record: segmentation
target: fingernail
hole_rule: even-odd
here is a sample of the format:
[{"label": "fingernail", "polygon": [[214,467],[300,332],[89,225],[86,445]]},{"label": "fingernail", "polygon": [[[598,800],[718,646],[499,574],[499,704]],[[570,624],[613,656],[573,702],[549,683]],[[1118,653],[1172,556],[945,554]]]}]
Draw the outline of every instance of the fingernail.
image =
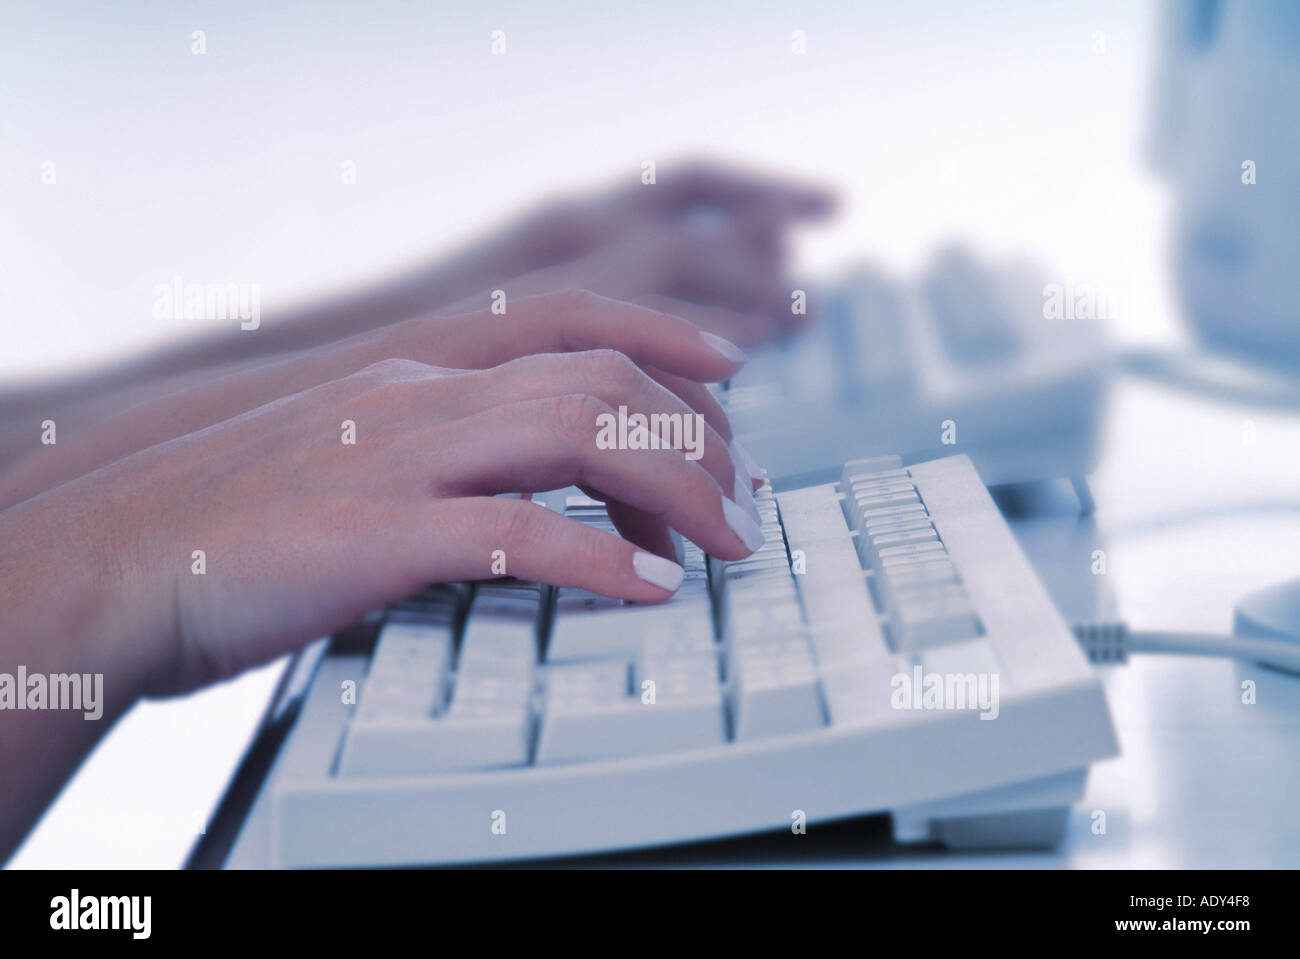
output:
[{"label": "fingernail", "polygon": [[744,508],[747,514],[758,524],[762,521],[752,494],[752,485],[748,475],[738,465],[735,472],[733,500]]},{"label": "fingernail", "polygon": [[633,558],[634,570],[640,578],[656,586],[671,592],[676,591],[683,580],[684,570],[681,566],[665,558],[646,552],[635,552]]},{"label": "fingernail", "polygon": [[748,516],[743,508],[731,500],[724,497],[722,501],[725,518],[729,526],[742,541],[747,549],[752,553],[764,544],[765,538],[758,524]]},{"label": "fingernail", "polygon": [[752,479],[761,479],[761,469],[753,458],[738,441],[733,439],[729,445],[732,459],[738,470],[744,470]]},{"label": "fingernail", "polygon": [[709,347],[733,363],[746,363],[748,359],[747,355],[735,344],[721,337],[706,331],[700,331],[700,337]]}]

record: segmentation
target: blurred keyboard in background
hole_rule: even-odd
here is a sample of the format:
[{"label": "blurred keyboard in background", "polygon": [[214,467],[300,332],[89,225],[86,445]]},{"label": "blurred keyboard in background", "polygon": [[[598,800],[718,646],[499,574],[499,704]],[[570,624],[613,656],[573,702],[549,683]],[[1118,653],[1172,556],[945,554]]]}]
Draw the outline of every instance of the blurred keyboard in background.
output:
[{"label": "blurred keyboard in background", "polygon": [[860,269],[810,296],[817,318],[807,331],[779,345],[758,352],[721,394],[739,440],[766,469],[777,486],[826,479],[848,458],[899,452],[906,463],[959,453],[969,455],[984,480],[990,485],[1086,475],[1097,465],[1098,433],[1108,371],[1108,353],[1099,323],[1086,319],[1045,319],[1043,284],[1022,266],[989,273],[961,254],[946,254],[914,287],[903,287],[871,269]]}]

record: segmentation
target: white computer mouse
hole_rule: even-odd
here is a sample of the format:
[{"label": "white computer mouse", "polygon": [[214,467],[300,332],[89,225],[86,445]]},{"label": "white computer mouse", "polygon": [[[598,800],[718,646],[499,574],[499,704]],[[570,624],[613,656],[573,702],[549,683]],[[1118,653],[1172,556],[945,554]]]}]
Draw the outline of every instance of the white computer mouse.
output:
[{"label": "white computer mouse", "polygon": [[1283,640],[1300,643],[1300,579],[1293,579],[1262,589],[1245,597],[1237,604],[1234,622],[1234,632],[1237,636]]}]

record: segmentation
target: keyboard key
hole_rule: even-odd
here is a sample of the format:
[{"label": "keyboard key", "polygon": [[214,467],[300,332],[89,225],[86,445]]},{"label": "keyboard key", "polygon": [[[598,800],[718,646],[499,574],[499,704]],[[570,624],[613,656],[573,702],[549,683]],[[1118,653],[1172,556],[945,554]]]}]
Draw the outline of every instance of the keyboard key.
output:
[{"label": "keyboard key", "polygon": [[882,604],[888,608],[897,604],[901,595],[911,588],[946,585],[958,582],[955,566],[947,559],[946,554],[936,553],[923,556],[921,562],[882,566],[878,582]]},{"label": "keyboard key", "polygon": [[442,709],[450,668],[452,641],[450,626],[445,624],[392,621],[384,624],[377,639],[366,680],[360,692],[358,716],[432,716]]},{"label": "keyboard key", "polygon": [[349,727],[340,761],[339,775],[347,778],[362,777],[431,775],[444,772],[522,765],[528,763],[531,728],[528,710],[522,707],[510,709],[479,703],[456,706],[444,717],[386,721],[357,719]]},{"label": "keyboard key", "polygon": [[901,458],[895,455],[890,455],[863,459],[848,460],[844,465],[841,475],[841,485],[847,489],[855,480],[867,479],[883,476],[909,476],[909,471],[901,467]]},{"label": "keyboard key", "polygon": [[794,577],[797,586],[818,671],[822,676],[850,665],[877,663],[891,654],[868,590],[861,562],[852,541],[839,500],[830,487],[817,487],[780,496],[790,550],[803,552],[805,572]]},{"label": "keyboard key", "polygon": [[735,646],[728,660],[734,735],[738,741],[795,733],[822,727],[825,723],[821,694],[810,646],[806,639]]},{"label": "keyboard key", "polygon": [[923,529],[930,525],[928,517],[918,515],[885,521],[865,521],[862,525],[861,530],[868,538],[880,535]]},{"label": "keyboard key", "polygon": [[927,598],[904,598],[891,609],[890,631],[894,647],[897,651],[914,651],[941,644],[973,638],[980,634],[980,625],[969,596],[961,586],[954,586],[944,593]]},{"label": "keyboard key", "polygon": [[537,629],[544,592],[535,584],[503,580],[477,586],[470,608],[472,617],[463,639],[454,681],[450,672],[455,599],[451,593],[424,605],[404,603],[402,618],[386,623],[377,642],[355,720],[346,733],[338,774],[345,777],[427,775],[450,771],[527,764],[531,737],[532,668],[536,658]]},{"label": "keyboard key", "polygon": [[628,694],[628,662],[621,659],[608,659],[585,663],[572,663],[549,666],[546,671],[545,682],[548,706],[559,700],[571,699],[576,700],[606,701],[620,698]]},{"label": "keyboard key", "polygon": [[443,704],[443,692],[438,683],[424,677],[413,677],[408,674],[376,675],[372,673],[361,690],[357,713],[359,719],[384,718],[412,718],[431,717],[441,711]]},{"label": "keyboard key", "polygon": [[466,676],[504,674],[520,678],[528,678],[537,659],[538,629],[543,607],[542,592],[536,585],[515,587],[479,585],[472,599],[457,663],[458,674],[463,682]]},{"label": "keyboard key", "polygon": [[531,680],[500,677],[459,677],[453,690],[449,707],[438,716],[405,709],[401,691],[411,686],[391,679],[377,685],[368,681],[363,692],[363,703],[369,698],[373,703],[360,712],[348,730],[340,763],[340,776],[428,775],[442,772],[524,764],[528,762],[531,728],[529,702],[532,692]]},{"label": "keyboard key", "polygon": [[856,528],[860,528],[867,512],[881,509],[892,508],[913,507],[922,505],[914,490],[879,494],[865,493],[853,496],[851,500],[850,518]]},{"label": "keyboard key", "polygon": [[892,555],[900,555],[896,552],[891,552],[890,548],[922,543],[938,543],[937,531],[928,524],[923,527],[918,527],[904,531],[867,536],[873,552],[883,558]]},{"label": "keyboard key", "polygon": [[551,636],[546,651],[546,663],[557,663],[625,656],[629,661],[639,651],[643,638],[648,635],[692,635],[698,638],[701,630],[706,630],[712,639],[712,608],[706,580],[698,579],[690,583],[685,582],[674,596],[660,604],[628,604],[618,600],[592,599],[585,591],[561,589],[558,593]]},{"label": "keyboard key", "polygon": [[879,551],[874,558],[873,568],[882,571],[898,570],[946,559],[948,554],[942,543],[933,540],[920,543],[906,545]]},{"label": "keyboard key", "polygon": [[753,642],[775,637],[797,634],[803,625],[803,612],[792,593],[785,602],[763,602],[755,604],[743,604],[731,610],[728,617],[728,627],[724,637],[725,643]]},{"label": "keyboard key", "polygon": [[888,481],[858,482],[853,484],[850,489],[853,499],[858,500],[895,493],[906,493],[915,491],[913,484],[908,481]]},{"label": "keyboard key", "polygon": [[716,658],[711,654],[661,658],[643,653],[635,666],[632,691],[628,694],[628,663],[621,661],[552,667],[538,741],[537,762],[543,764],[603,760],[705,747],[725,743],[725,719]]},{"label": "keyboard key", "polygon": [[837,727],[898,722],[902,719],[892,705],[892,677],[900,672],[909,672],[911,667],[906,657],[893,655],[867,664],[849,664],[841,668],[823,672],[821,680],[823,693],[830,724]]},{"label": "keyboard key", "polygon": [[863,528],[866,523],[880,521],[895,521],[906,518],[925,517],[929,516],[927,509],[920,501],[901,505],[871,508],[862,510],[858,519],[854,521],[855,528]]},{"label": "keyboard key", "polygon": [[999,675],[999,694],[1008,692],[1008,677],[992,645],[987,639],[981,638],[954,643],[925,650],[920,656],[923,668],[927,673],[952,674]]}]

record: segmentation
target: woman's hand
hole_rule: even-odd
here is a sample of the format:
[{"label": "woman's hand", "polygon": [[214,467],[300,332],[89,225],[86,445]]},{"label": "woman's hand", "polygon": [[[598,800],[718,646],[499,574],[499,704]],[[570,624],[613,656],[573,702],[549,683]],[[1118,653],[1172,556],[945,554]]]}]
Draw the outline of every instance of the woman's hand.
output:
[{"label": "woman's hand", "polygon": [[[504,554],[506,574],[643,601],[668,597],[682,581],[668,530],[673,527],[722,559],[744,557],[762,542],[747,470],[722,412],[700,381],[728,377],[741,366],[736,350],[677,318],[582,293],[513,302],[506,317],[483,314],[404,324],[305,356],[265,366],[141,407],[92,433],[60,430],[60,455],[108,457],[109,463],[0,510],[0,607],[6,610],[5,660],[34,672],[103,675],[102,722],[85,722],[78,713],[13,712],[0,739],[0,768],[14,787],[0,801],[0,859],[6,856],[99,736],[142,695],[178,694],[278,656],[434,581],[491,577]],[[492,494],[549,489],[577,483],[605,501],[622,538],[585,526],[533,503]],[[681,436],[659,421],[660,434],[690,448],[608,449],[602,423],[616,423],[619,410],[677,418]]]},{"label": "woman's hand", "polygon": [[417,317],[479,313],[490,306],[492,290],[505,290],[512,307],[525,297],[581,288],[685,318],[699,327],[745,345],[761,342],[809,319],[791,312],[792,283],[786,276],[785,248],[788,231],[800,221],[826,216],[834,202],[825,191],[706,164],[663,164],[656,184],[636,182],[552,204],[450,258],[422,264],[388,280],[320,302],[271,312],[256,331],[221,329],[115,368],[4,397],[0,421],[0,462],[17,463],[25,455],[41,463],[21,465],[46,477],[44,483],[0,477],[0,507],[16,501],[12,488],[31,495],[80,472],[51,465],[65,457],[48,449],[35,449],[33,423],[56,419],[60,435],[114,432],[103,420],[160,399],[185,406],[184,393],[263,363],[309,354],[315,349]]},{"label": "woman's hand", "polygon": [[[656,184],[637,183],[608,190],[593,197],[562,202],[529,217],[508,242],[509,254],[501,254],[502,279],[491,284],[515,296],[577,287],[673,313],[741,344],[758,344],[805,322],[808,317],[791,313],[792,282],[787,278],[786,246],[789,230],[802,221],[824,218],[835,207],[828,191],[703,163],[666,165]],[[486,294],[476,293],[474,299],[457,300],[456,311],[481,302]]]},{"label": "woman's hand", "polygon": [[[100,591],[118,612],[87,626],[96,642],[113,642],[116,670],[138,672],[144,694],[169,695],[230,676],[343,626],[364,613],[411,594],[429,582],[490,577],[495,551],[503,551],[509,575],[641,601],[663,600],[680,584],[682,571],[672,560],[523,500],[494,496],[581,484],[649,526],[672,527],[721,559],[743,558],[762,543],[751,501],[738,505],[728,494],[740,489],[725,440],[708,427],[698,461],[675,449],[606,449],[598,442],[602,417],[627,410],[691,415],[690,408],[621,354],[605,350],[524,358],[484,371],[448,370],[405,359],[388,360],[118,461],[0,514],[16,535],[22,528],[55,529],[77,516],[77,541],[52,536],[35,556],[9,543],[0,566],[27,563],[50,569],[88,555],[111,562]],[[355,423],[355,444],[343,443],[343,421]],[[203,573],[195,573],[195,550],[203,550]],[[52,582],[41,596],[60,592]]]},{"label": "woman's hand", "polygon": [[724,414],[703,383],[725,379],[739,371],[746,357],[732,344],[702,331],[680,318],[573,289],[509,301],[504,316],[486,309],[458,316],[420,317],[311,350],[206,377],[108,418],[93,429],[76,430],[75,424],[60,424],[60,443],[37,449],[0,479],[0,504],[14,503],[128,454],[243,413],[286,394],[299,392],[386,358],[401,357],[440,367],[483,369],[534,353],[565,352],[602,348],[619,350],[640,364],[657,381],[705,416],[710,426],[726,441],[733,439]]}]

